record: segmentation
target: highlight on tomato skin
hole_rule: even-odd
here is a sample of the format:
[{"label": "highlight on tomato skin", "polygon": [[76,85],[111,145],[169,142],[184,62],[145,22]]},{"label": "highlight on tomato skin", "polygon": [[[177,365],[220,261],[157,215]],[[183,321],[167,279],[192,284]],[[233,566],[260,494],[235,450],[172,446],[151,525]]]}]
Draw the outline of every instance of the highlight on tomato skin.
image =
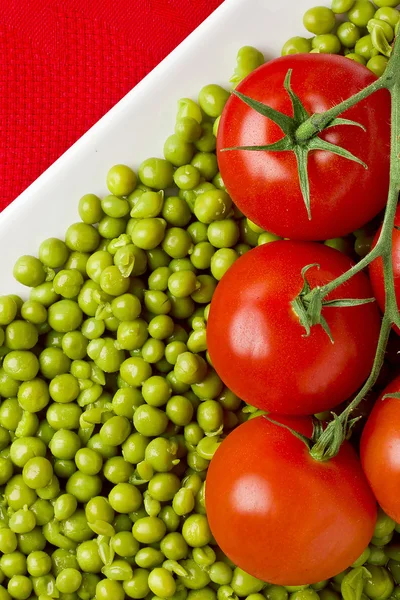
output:
[{"label": "highlight on tomato skin", "polygon": [[[399,397],[400,391],[400,376],[397,376],[383,391],[375,404],[363,430],[360,447],[361,464],[366,476],[379,504],[388,516],[398,523],[400,519],[400,497],[399,493],[400,485],[400,401]],[[397,394],[397,397],[384,397],[388,394]]]},{"label": "highlight on tomato skin", "polygon": [[[250,420],[236,428],[223,442],[212,459],[207,475],[206,494],[206,510],[211,530],[219,546],[233,562],[252,575],[264,581],[280,585],[303,585],[325,580],[343,571],[358,558],[370,542],[376,521],[376,502],[361,468],[358,456],[348,441],[344,442],[337,456],[327,462],[318,462],[312,458],[306,445],[289,430],[271,422],[264,415]],[[311,417],[285,417],[273,415],[274,419],[287,425],[306,436],[310,436],[312,431]]]},{"label": "highlight on tomato skin", "polygon": [[[308,154],[308,168],[311,204],[311,219],[309,219],[300,188],[296,156],[293,151],[274,152],[224,149],[241,146],[267,145],[278,142],[285,135],[278,125],[246,104],[237,95],[232,94],[225,106],[218,128],[217,153],[221,175],[228,192],[239,209],[252,221],[264,229],[281,237],[302,240],[324,240],[344,236],[354,231],[372,219],[385,207],[389,182],[390,116],[390,93],[386,90],[380,90],[339,116],[361,124],[365,128],[347,125],[333,127],[322,132],[319,138],[344,148],[363,161],[368,168],[328,151],[314,150]],[[292,68],[291,85],[309,114],[321,113],[353,95],[377,79],[365,66],[341,56],[326,54],[294,54],[269,61],[254,71],[237,86],[236,90],[289,116],[294,114],[284,82],[288,72]]]},{"label": "highlight on tomato skin", "polygon": [[[291,304],[301,291],[304,284],[301,272],[306,265],[320,265],[308,269],[306,277],[311,287],[323,285],[339,276],[353,266],[353,261],[339,251],[320,244],[305,242],[279,241],[263,245],[248,252],[235,262],[219,283],[212,300],[207,327],[208,348],[213,365],[221,379],[236,395],[257,408],[281,414],[309,415],[331,409],[348,399],[362,384],[369,375],[377,347],[381,318],[376,302],[350,307],[327,307],[322,310],[331,332],[334,344],[320,324],[312,326],[308,336]],[[368,278],[364,273],[358,273],[328,296],[328,300],[343,298],[372,298],[373,294]]]}]

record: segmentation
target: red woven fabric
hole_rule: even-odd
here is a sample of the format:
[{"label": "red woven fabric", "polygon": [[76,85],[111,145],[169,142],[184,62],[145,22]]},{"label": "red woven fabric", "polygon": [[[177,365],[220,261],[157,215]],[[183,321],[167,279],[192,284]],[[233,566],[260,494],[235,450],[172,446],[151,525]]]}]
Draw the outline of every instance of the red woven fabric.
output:
[{"label": "red woven fabric", "polygon": [[222,0],[3,0],[0,5],[0,211],[4,208],[157,64],[220,4]]}]

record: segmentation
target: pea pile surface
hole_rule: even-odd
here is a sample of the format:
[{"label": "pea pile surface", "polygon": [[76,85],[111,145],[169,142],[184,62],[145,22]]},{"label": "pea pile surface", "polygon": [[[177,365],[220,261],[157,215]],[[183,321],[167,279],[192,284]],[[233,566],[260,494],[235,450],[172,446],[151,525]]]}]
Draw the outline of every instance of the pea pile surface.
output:
[{"label": "pea pile surface", "polygon": [[[324,53],[343,54],[350,59],[367,66],[373,73],[380,77],[384,72],[391,53],[391,44],[399,29],[400,11],[396,8],[400,3],[396,0],[375,0],[374,4],[367,0],[332,0],[331,8],[320,6],[309,9],[305,14],[303,20],[304,26],[314,37],[308,38],[297,36],[289,39],[282,48],[282,55],[301,53]],[[342,17],[339,23],[335,16]]]},{"label": "pea pile surface", "polygon": [[[149,158],[142,163],[137,174],[127,165],[114,165],[107,174],[108,197],[86,194],[79,202],[80,221],[68,227],[64,240],[49,238],[40,245],[37,256],[22,256],[13,267],[16,280],[31,288],[28,301],[12,295],[0,299],[0,599],[120,600],[132,599],[215,600],[338,600],[341,594],[348,600],[360,581],[364,595],[374,600],[400,597],[400,550],[395,540],[399,527],[381,512],[371,544],[352,568],[329,581],[297,588],[267,585],[236,567],[216,546],[207,522],[204,498],[207,467],[221,440],[237,425],[259,413],[225,387],[213,369],[207,353],[206,326],[210,300],[217,283],[237,258],[252,247],[279,239],[250,222],[233,206],[219,173],[215,151],[218,120],[230,93],[213,83],[201,89],[197,103],[187,97],[179,101],[175,131],[164,144],[164,158]],[[235,85],[265,60],[256,48],[244,47],[239,51],[232,81]],[[329,240],[325,243],[347,252],[362,253],[369,240],[365,230],[350,240]],[[321,29],[326,16],[317,11],[315,28]]]}]

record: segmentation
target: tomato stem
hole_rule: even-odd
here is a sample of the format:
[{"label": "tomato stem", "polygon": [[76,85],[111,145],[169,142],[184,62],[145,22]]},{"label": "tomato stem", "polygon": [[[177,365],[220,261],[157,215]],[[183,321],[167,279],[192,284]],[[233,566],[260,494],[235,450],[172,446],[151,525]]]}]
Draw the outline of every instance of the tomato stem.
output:
[{"label": "tomato stem", "polygon": [[[379,89],[388,89],[391,95],[391,131],[390,174],[388,198],[381,232],[376,245],[369,253],[353,267],[338,278],[315,291],[311,290],[308,296],[317,293],[324,297],[366,267],[374,260],[380,257],[382,259],[385,290],[385,309],[374,361],[370,375],[359,392],[345,410],[328,425],[310,451],[313,458],[323,461],[335,456],[339,451],[341,443],[346,436],[346,431],[351,413],[363,399],[376,382],[383,364],[385,352],[392,326],[400,327],[400,316],[396,298],[392,254],[392,237],[397,206],[400,190],[400,38],[398,35],[395,42],[392,55],[389,61],[385,74],[378,80],[351,98],[340,104],[322,115],[315,115],[302,125],[301,135],[314,135],[322,130],[321,123],[327,123],[343,111],[354,105]],[[338,426],[342,430],[338,436]]]}]

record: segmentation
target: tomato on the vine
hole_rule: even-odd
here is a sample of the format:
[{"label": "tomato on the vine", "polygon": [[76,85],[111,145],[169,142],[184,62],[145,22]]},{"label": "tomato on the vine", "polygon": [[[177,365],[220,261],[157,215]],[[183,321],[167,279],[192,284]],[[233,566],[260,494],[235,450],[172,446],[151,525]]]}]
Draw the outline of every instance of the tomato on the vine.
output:
[{"label": "tomato on the vine", "polygon": [[400,394],[400,376],[397,376],[384,390],[375,405],[364,428],[361,439],[361,460],[363,469],[378,502],[384,511],[396,522],[400,522],[400,497],[399,493],[400,483],[400,398],[384,397],[388,394]]},{"label": "tomato on the vine", "polygon": [[[308,336],[292,303],[302,290],[304,283],[301,270],[311,264],[305,276],[311,288],[320,287],[336,278],[353,266],[352,260],[340,252],[321,244],[306,242],[278,241],[260,246],[246,253],[235,262],[219,283],[212,299],[207,328],[208,349],[214,367],[225,384],[243,400],[259,408],[281,414],[313,414],[333,408],[350,397],[361,385],[369,374],[375,354],[380,328],[380,314],[376,302],[349,307],[323,307],[322,314],[330,329],[332,340],[320,324],[312,325]],[[336,299],[365,299],[373,296],[369,281],[365,273],[358,273],[327,296],[328,301]]]},{"label": "tomato on the vine", "polygon": [[[382,210],[386,203],[389,179],[390,120],[390,93],[386,90],[380,90],[339,116],[354,121],[362,126],[343,124],[325,129],[318,138],[344,148],[366,164],[368,168],[326,150],[311,150],[308,156],[311,219],[309,219],[299,184],[297,160],[293,151],[237,150],[222,151],[227,148],[242,146],[264,146],[281,140],[284,134],[279,126],[269,118],[257,112],[236,95],[232,94],[225,106],[218,128],[217,148],[220,171],[228,192],[241,211],[254,222],[268,231],[289,239],[321,240],[343,236],[361,227]],[[293,113],[290,97],[283,84],[288,72],[292,68],[291,85],[309,115],[326,111],[371,84],[376,78],[366,67],[341,56],[321,54],[296,54],[272,60],[257,69],[238,85],[237,91],[291,117]],[[293,130],[288,137],[295,138]]]},{"label": "tomato on the vine", "polygon": [[[358,457],[349,442],[345,441],[336,457],[322,463],[312,458],[306,445],[291,432],[262,416],[247,421],[228,435],[216,452],[208,469],[206,485],[206,510],[211,530],[219,546],[234,563],[252,575],[266,582],[282,585],[298,585],[314,583],[334,576],[348,567],[360,556],[370,541],[376,521],[376,503],[362,470]],[[311,418],[273,417],[309,438],[312,433]]]},{"label": "tomato on the vine", "polygon": [[[400,207],[398,207],[396,213],[394,223],[395,226],[392,233],[392,264],[396,298],[398,307],[400,307],[400,222]],[[369,274],[374,294],[382,311],[385,309],[385,284],[383,272],[383,263],[382,258],[378,258],[369,265]],[[381,231],[381,227],[376,234],[373,243],[373,247],[375,246],[378,240]],[[394,330],[400,335],[400,331],[398,327],[394,326]]]}]

